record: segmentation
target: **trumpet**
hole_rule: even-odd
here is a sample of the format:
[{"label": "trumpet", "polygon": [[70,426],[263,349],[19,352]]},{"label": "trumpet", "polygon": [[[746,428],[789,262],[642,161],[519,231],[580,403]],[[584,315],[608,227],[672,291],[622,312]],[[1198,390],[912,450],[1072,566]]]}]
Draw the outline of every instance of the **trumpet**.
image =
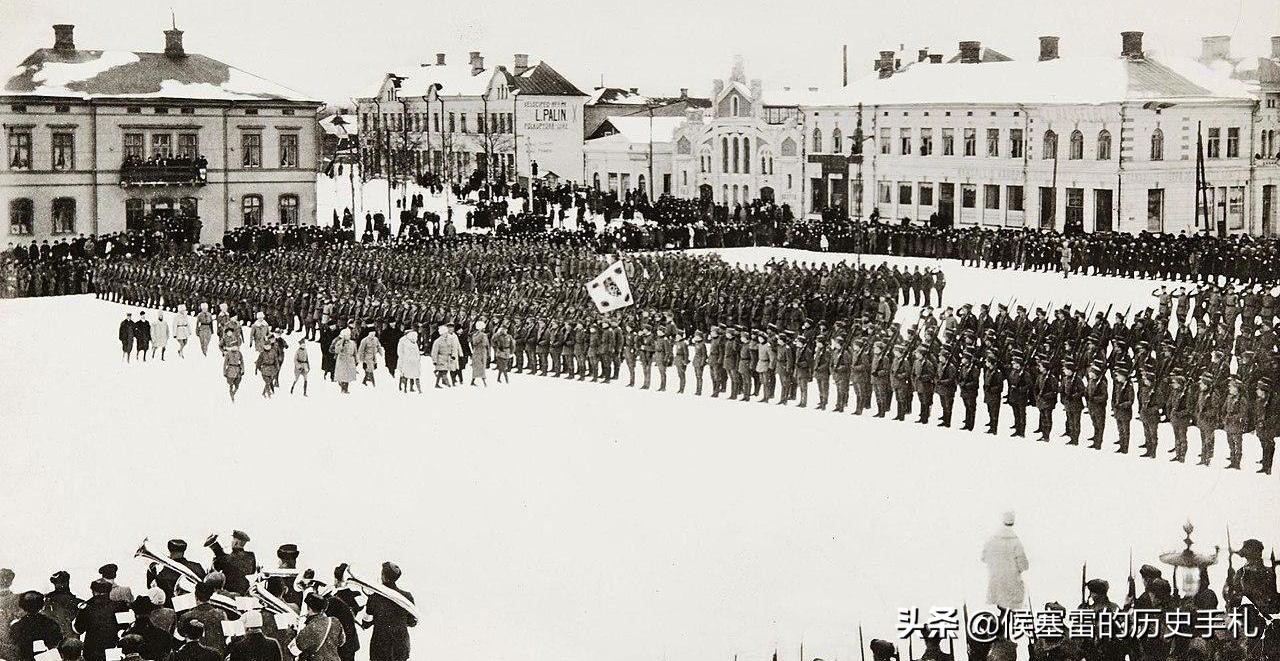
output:
[{"label": "trumpet", "polygon": [[408,613],[415,621],[420,619],[415,604],[399,592],[377,584],[373,584],[359,578],[347,567],[344,573],[344,580],[360,587],[367,593],[377,594],[390,601]]},{"label": "trumpet", "polygon": [[[170,570],[178,574],[177,586],[188,592],[193,592],[196,586],[202,582],[202,578],[187,566],[171,558],[159,555],[150,549],[147,544],[148,540],[145,538],[135,553],[135,557],[140,557]],[[242,611],[232,596],[215,592],[210,598],[209,602],[229,613],[238,615]]]}]

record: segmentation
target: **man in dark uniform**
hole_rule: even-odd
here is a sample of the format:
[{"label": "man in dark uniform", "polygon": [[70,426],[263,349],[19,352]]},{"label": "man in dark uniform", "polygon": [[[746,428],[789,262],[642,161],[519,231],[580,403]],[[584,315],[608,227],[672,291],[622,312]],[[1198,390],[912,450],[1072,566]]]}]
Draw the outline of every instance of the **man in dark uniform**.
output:
[{"label": "man in dark uniform", "polygon": [[1170,452],[1173,456],[1170,461],[1185,462],[1188,447],[1188,433],[1194,416],[1196,397],[1195,389],[1189,385],[1185,376],[1181,372],[1175,371],[1171,373],[1167,408],[1174,436],[1174,446]]},{"label": "man in dark uniform", "polygon": [[829,343],[826,337],[822,335],[817,335],[814,340],[813,371],[819,398],[817,410],[825,410],[828,403],[831,377],[831,371],[834,342]]},{"label": "man in dark uniform", "polygon": [[[165,607],[171,607],[174,595],[185,593],[176,587],[180,577],[179,573],[167,567],[156,573],[154,564],[147,574],[147,585],[160,587],[166,595]],[[171,539],[167,545],[170,559],[185,566],[201,579],[205,576],[205,570],[198,564],[185,558],[187,543],[180,539]]]},{"label": "man in dark uniform", "polygon": [[1111,410],[1116,422],[1119,437],[1116,453],[1127,453],[1129,448],[1131,424],[1135,394],[1127,372],[1123,370],[1115,370],[1114,375],[1115,382],[1111,399]]},{"label": "man in dark uniform", "polygon": [[235,530],[232,534],[232,551],[224,552],[215,534],[209,536],[205,543],[214,553],[212,568],[222,572],[225,577],[224,589],[239,595],[247,594],[250,586],[247,577],[257,572],[259,568],[254,553],[244,548],[251,539],[244,531]]},{"label": "man in dark uniform", "polygon": [[851,364],[852,357],[849,352],[844,349],[842,338],[837,335],[832,338],[830,354],[830,360],[832,376],[835,383],[836,394],[836,400],[833,412],[839,413],[844,411],[848,401]]},{"label": "man in dark uniform", "polygon": [[1272,382],[1268,377],[1264,376],[1257,381],[1252,412],[1252,420],[1255,432],[1261,445],[1261,455],[1260,466],[1257,472],[1263,474],[1271,474],[1275,451],[1275,440],[1280,422],[1280,399],[1271,395]]},{"label": "man in dark uniform", "polygon": [[916,358],[912,366],[912,386],[919,401],[920,415],[917,421],[918,424],[926,424],[930,421],[936,379],[938,368],[934,359],[926,347],[922,344],[916,349]]},{"label": "man in dark uniform", "polygon": [[[266,636],[262,631],[263,619],[261,612],[252,611],[245,614],[242,618],[246,633],[232,640],[228,647],[228,661],[281,661],[283,656],[281,647],[278,641]],[[344,657],[342,661],[351,661]]]},{"label": "man in dark uniform", "polygon": [[950,428],[957,386],[957,368],[955,364],[955,348],[949,348],[945,356],[938,361],[938,365],[935,388],[938,395],[941,411],[941,419],[938,426]]},{"label": "man in dark uniform", "polygon": [[49,577],[54,589],[45,595],[45,605],[44,614],[58,623],[63,632],[64,637],[73,637],[77,634],[74,629],[73,622],[83,602],[71,592],[69,585],[71,576],[65,571],[60,571]]},{"label": "man in dark uniform", "polygon": [[981,370],[981,366],[972,347],[966,347],[958,373],[958,380],[960,396],[965,409],[963,430],[972,432],[976,423],[976,406],[979,389]]},{"label": "man in dark uniform", "polygon": [[300,552],[297,545],[292,543],[288,543],[279,546],[277,550],[278,563],[278,569],[284,570],[281,575],[269,577],[267,583],[268,591],[281,597],[284,601],[300,608],[302,604],[302,593],[296,588],[296,574],[292,570],[297,570],[297,562]]},{"label": "man in dark uniform", "polygon": [[1143,428],[1144,441],[1142,447],[1143,452],[1140,456],[1144,458],[1155,458],[1158,444],[1158,428],[1160,420],[1160,411],[1159,392],[1154,383],[1154,375],[1144,370],[1141,377],[1143,386],[1139,388],[1138,401],[1139,418]]},{"label": "man in dark uniform", "polygon": [[1065,431],[1064,436],[1068,438],[1067,445],[1078,445],[1081,431],[1081,420],[1084,408],[1085,388],[1084,384],[1075,372],[1075,367],[1073,363],[1068,362],[1063,364],[1063,376],[1060,386],[1060,397],[1065,413]]},{"label": "man in dark uniform", "polygon": [[[407,661],[410,656],[410,641],[407,629],[416,625],[417,621],[414,616],[386,597],[376,592],[370,595],[366,607],[366,614],[361,626],[374,629],[370,638],[369,661]],[[412,594],[397,587],[396,582],[401,575],[401,569],[393,563],[387,562],[382,565],[381,579],[384,587],[401,595],[410,602],[414,602]]]},{"label": "man in dark uniform", "polygon": [[23,614],[9,625],[9,636],[13,649],[14,661],[34,661],[34,643],[39,640],[46,649],[55,649],[63,639],[62,630],[55,621],[41,613],[45,603],[43,595],[35,591],[29,591],[19,595],[18,604]]},{"label": "man in dark uniform", "polygon": [[904,344],[894,344],[893,351],[893,357],[890,375],[894,396],[897,401],[897,411],[894,420],[901,421],[912,411],[912,404],[913,394],[911,381],[912,371],[912,362]]},{"label": "man in dark uniform", "polygon": [[986,433],[993,435],[998,434],[998,425],[999,415],[1004,389],[1004,374],[998,365],[995,355],[989,355],[984,362],[983,377],[983,397],[988,413],[989,418]]},{"label": "man in dark uniform", "polygon": [[854,414],[859,415],[870,408],[872,393],[871,341],[865,337],[860,336],[854,339],[850,347],[850,379],[853,389],[854,405]]},{"label": "man in dark uniform", "polygon": [[1058,379],[1052,369],[1048,359],[1042,358],[1040,362],[1040,372],[1036,379],[1035,402],[1038,413],[1038,426],[1034,433],[1040,434],[1039,441],[1044,442],[1049,442],[1053,426],[1053,413],[1057,404],[1059,393]]},{"label": "man in dark uniform", "polygon": [[1088,372],[1085,396],[1093,430],[1090,448],[1096,450],[1101,449],[1105,430],[1106,415],[1109,402],[1108,385],[1105,374],[1105,362],[1100,359],[1093,361]]},{"label": "man in dark uniform", "polygon": [[111,583],[104,579],[96,579],[91,584],[92,596],[82,606],[75,618],[74,623],[75,630],[84,635],[84,647],[83,654],[85,661],[105,661],[106,650],[117,646],[121,625],[117,622],[116,613],[128,610],[126,605],[110,599]]},{"label": "man in dark uniform", "polygon": [[879,337],[874,340],[871,350],[870,367],[872,383],[875,394],[877,412],[874,417],[883,418],[889,411],[891,406],[893,393],[891,385],[891,378],[893,359],[888,342],[884,337]]},{"label": "man in dark uniform", "polygon": [[203,645],[200,641],[205,638],[204,625],[198,620],[184,618],[179,620],[177,627],[178,636],[182,641],[169,656],[168,661],[222,661],[223,657],[213,650]]},{"label": "man in dark uniform", "polygon": [[1012,427],[1013,437],[1021,438],[1025,437],[1026,411],[1031,402],[1030,390],[1031,386],[1031,376],[1023,367],[1023,356],[1015,350],[1010,357],[1011,366],[1007,375],[1008,388],[1006,396],[1006,400],[1010,407],[1014,419]]}]

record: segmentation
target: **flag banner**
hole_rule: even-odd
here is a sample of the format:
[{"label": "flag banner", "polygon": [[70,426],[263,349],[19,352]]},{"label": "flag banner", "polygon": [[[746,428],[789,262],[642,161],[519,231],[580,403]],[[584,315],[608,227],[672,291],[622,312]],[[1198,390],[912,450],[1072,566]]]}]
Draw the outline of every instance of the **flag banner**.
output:
[{"label": "flag banner", "polygon": [[630,306],[634,303],[624,267],[622,261],[616,261],[597,277],[587,283],[586,287],[589,295],[600,313],[605,313]]}]

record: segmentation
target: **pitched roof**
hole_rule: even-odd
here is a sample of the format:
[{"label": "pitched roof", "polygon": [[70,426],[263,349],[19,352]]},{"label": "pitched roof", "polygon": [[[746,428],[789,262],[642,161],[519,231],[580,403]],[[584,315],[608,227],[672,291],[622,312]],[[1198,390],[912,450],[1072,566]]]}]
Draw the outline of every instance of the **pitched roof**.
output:
[{"label": "pitched roof", "polygon": [[[1013,58],[993,49],[986,47],[982,47],[980,53],[979,60],[983,63],[1012,61]],[[961,56],[959,52],[947,61],[949,63],[959,63]]]},{"label": "pitched roof", "polygon": [[2,95],[32,96],[85,99],[122,98],[218,100],[225,101],[278,101],[319,103],[305,94],[197,53],[174,58],[163,53],[119,51],[38,49],[18,65],[4,87]]},{"label": "pitched roof", "polygon": [[1063,58],[1045,61],[1009,61],[974,64],[922,64],[908,68],[884,79],[873,74],[810,101],[810,105],[899,105],[945,103],[1006,104],[1029,103],[1052,104],[1096,104],[1154,100],[1183,101],[1206,100],[1253,100],[1248,87],[1187,58],[1149,56],[1139,61],[1110,56]]},{"label": "pitched roof", "polygon": [[548,64],[540,61],[537,65],[531,67],[518,75],[511,75],[512,87],[518,90],[519,94],[541,96],[588,96]]},{"label": "pitched roof", "polygon": [[610,87],[600,87],[594,89],[588,100],[587,105],[609,104],[628,105],[647,105],[652,101],[649,97],[626,89]]},{"label": "pitched roof", "polygon": [[322,130],[327,134],[339,137],[346,137],[350,135],[356,135],[358,131],[358,120],[355,114],[334,114],[321,118],[318,123]]},{"label": "pitched roof", "polygon": [[651,119],[646,115],[635,115],[633,116],[609,116],[587,140],[592,140],[620,136],[623,141],[631,143],[649,143],[651,138],[654,143],[671,143],[675,130],[687,120],[683,117],[656,116]]}]

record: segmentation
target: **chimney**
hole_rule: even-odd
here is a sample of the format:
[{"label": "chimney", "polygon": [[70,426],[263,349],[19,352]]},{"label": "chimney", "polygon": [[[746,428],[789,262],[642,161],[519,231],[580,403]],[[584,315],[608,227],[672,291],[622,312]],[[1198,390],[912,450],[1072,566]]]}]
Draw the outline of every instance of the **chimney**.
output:
[{"label": "chimney", "polygon": [[435,64],[438,66],[444,66],[446,63],[446,53],[436,53],[436,60]]},{"label": "chimney", "polygon": [[926,62],[929,58],[929,54],[928,49],[919,49],[917,63],[921,63]]},{"label": "chimney", "polygon": [[958,46],[960,54],[960,63],[979,63],[981,59],[981,41],[960,41]]},{"label": "chimney", "polygon": [[1271,50],[1273,59],[1280,59],[1280,36],[1271,36]]},{"label": "chimney", "polygon": [[1130,59],[1139,60],[1144,58],[1142,41],[1143,37],[1143,32],[1139,31],[1125,31],[1121,33],[1122,41],[1122,49],[1121,56]]},{"label": "chimney", "polygon": [[932,64],[939,64],[943,62],[943,54],[929,54],[929,62]]},{"label": "chimney", "polygon": [[723,91],[725,87],[725,82],[721,79],[717,79],[713,81],[713,91],[712,96],[713,100],[719,97]]},{"label": "chimney", "polygon": [[517,53],[514,56],[513,74],[519,76],[529,69],[528,60],[529,62],[529,55]]},{"label": "chimney", "polygon": [[1229,58],[1230,54],[1230,35],[1202,36],[1202,48],[1201,61],[1206,64],[1217,60],[1224,60]]},{"label": "chimney", "polygon": [[895,52],[891,50],[884,50],[880,51],[880,57],[876,64],[879,79],[885,79],[891,77],[894,72],[895,64],[894,58]]},{"label": "chimney", "polygon": [[57,24],[53,26],[55,34],[54,50],[59,51],[72,51],[76,49],[73,37],[74,25],[70,24]]},{"label": "chimney", "polygon": [[186,55],[184,50],[182,37],[184,32],[180,30],[175,28],[164,31],[166,39],[166,44],[164,54],[169,57],[176,58],[185,57]]},{"label": "chimney", "polygon": [[680,98],[685,99],[683,98],[688,98],[688,88],[680,88]]},{"label": "chimney", "polygon": [[629,93],[634,95],[638,95],[639,94],[638,89],[638,87],[633,87],[629,88]]},{"label": "chimney", "polygon": [[484,61],[480,51],[473,51],[469,53],[470,58],[471,74],[476,75],[480,73],[484,70]]},{"label": "chimney", "polygon": [[1046,61],[1058,59],[1059,55],[1059,37],[1055,36],[1039,36],[1040,52],[1039,61]]}]

